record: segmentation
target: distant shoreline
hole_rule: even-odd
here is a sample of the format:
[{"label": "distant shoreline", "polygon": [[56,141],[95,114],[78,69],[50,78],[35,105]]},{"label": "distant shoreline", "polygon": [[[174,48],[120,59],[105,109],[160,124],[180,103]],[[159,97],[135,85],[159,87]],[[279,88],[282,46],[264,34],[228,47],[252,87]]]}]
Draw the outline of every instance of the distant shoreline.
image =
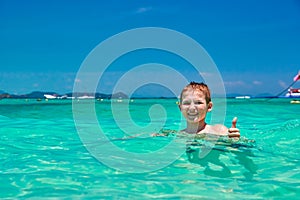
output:
[{"label": "distant shoreline", "polygon": [[[53,97],[53,99],[82,99],[86,98],[93,99],[177,99],[177,97],[163,97],[165,96],[158,97],[148,96],[142,97],[138,96],[128,97],[129,96],[121,92],[119,92],[114,94],[94,93],[88,93],[84,92],[76,93],[72,93],[72,92],[61,95],[61,94],[54,92],[50,92],[36,91],[26,94],[22,94],[18,95],[6,93],[2,91],[0,95],[0,99],[49,99],[44,95],[48,95]],[[252,95],[230,94],[229,94],[225,97],[228,99],[251,99],[266,98],[270,99],[277,98],[285,98],[292,99],[297,97],[274,96],[273,96],[269,94],[253,96]],[[220,96],[215,95],[217,96],[213,98],[220,98]]]}]

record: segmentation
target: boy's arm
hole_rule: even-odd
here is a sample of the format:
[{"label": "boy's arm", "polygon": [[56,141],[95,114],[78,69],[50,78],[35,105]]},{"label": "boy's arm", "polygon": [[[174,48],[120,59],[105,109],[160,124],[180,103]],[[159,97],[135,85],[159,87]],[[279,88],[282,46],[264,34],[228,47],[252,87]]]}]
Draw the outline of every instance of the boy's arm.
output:
[{"label": "boy's arm", "polygon": [[158,132],[160,133],[152,133],[151,136],[154,137],[160,136],[165,137],[169,136],[171,134],[175,134],[178,132],[174,130],[167,130],[169,129],[163,130],[163,129]]},{"label": "boy's arm", "polygon": [[154,137],[164,137],[169,136],[167,134],[163,133],[152,133],[151,136]]}]

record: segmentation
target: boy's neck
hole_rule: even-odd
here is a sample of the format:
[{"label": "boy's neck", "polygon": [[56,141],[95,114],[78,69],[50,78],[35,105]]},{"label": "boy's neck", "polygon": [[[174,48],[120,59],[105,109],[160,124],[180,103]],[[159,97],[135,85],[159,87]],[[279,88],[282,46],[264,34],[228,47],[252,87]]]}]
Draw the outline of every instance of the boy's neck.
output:
[{"label": "boy's neck", "polygon": [[199,121],[201,122],[193,123],[189,123],[187,124],[187,128],[184,130],[188,133],[197,133],[203,130],[203,128],[204,130],[206,125],[205,121]]}]

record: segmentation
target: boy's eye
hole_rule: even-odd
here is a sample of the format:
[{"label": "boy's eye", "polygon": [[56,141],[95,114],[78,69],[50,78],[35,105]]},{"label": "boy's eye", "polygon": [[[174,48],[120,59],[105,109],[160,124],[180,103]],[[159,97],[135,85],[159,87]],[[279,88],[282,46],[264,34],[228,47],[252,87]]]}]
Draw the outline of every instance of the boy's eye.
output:
[{"label": "boy's eye", "polygon": [[[197,100],[198,101],[193,101],[193,103],[193,104],[198,105],[203,104],[203,103],[200,99],[199,101]],[[182,105],[190,105],[192,102],[192,101],[184,101],[183,100]]]},{"label": "boy's eye", "polygon": [[198,104],[198,105],[203,103],[200,101],[195,101],[194,104]]},{"label": "boy's eye", "polygon": [[191,103],[192,102],[184,101],[181,103],[184,105],[190,105]]}]

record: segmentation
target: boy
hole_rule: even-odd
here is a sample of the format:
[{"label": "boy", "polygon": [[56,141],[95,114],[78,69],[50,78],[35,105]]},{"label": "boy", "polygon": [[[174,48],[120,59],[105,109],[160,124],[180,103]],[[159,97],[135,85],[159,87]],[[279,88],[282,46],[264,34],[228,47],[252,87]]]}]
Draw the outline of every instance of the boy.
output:
[{"label": "boy", "polygon": [[202,83],[192,82],[186,86],[182,91],[180,97],[179,108],[181,112],[185,118],[187,123],[187,127],[183,131],[187,133],[200,134],[206,134],[204,133],[223,136],[227,136],[231,138],[239,139],[240,135],[239,129],[236,128],[237,117],[232,120],[232,127],[228,129],[226,126],[220,124],[214,125],[209,125],[205,123],[206,114],[212,110],[213,104],[211,100],[210,90],[206,84]]}]

